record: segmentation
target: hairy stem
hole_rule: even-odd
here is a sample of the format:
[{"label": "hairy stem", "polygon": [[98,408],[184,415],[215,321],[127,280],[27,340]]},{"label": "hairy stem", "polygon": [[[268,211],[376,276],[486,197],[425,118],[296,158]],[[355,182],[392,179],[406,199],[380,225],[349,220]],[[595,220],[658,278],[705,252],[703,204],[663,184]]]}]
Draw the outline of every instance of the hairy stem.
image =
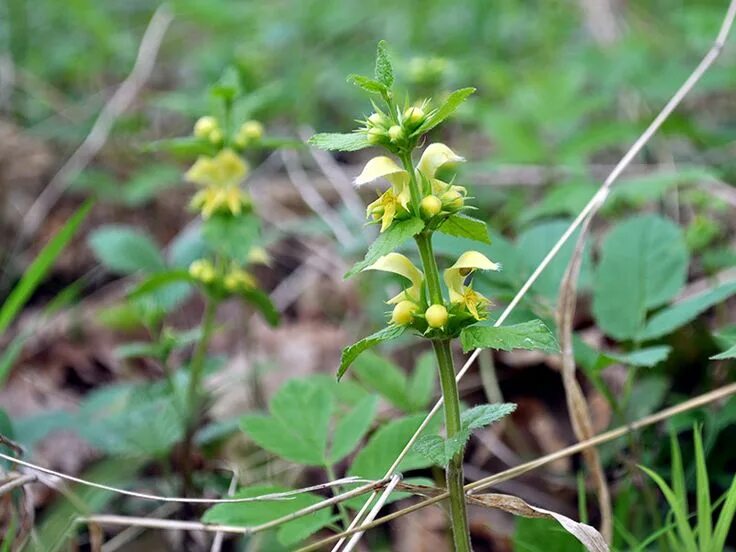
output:
[{"label": "hairy stem", "polygon": [[[446,483],[450,498],[450,517],[455,548],[456,552],[471,552],[471,547],[465,500],[463,466],[464,450],[460,449],[451,459],[446,469]],[[433,339],[432,343],[437,359],[444,405],[446,431],[448,440],[461,431],[459,396],[449,339]],[[439,272],[431,241],[432,231],[425,231],[414,237],[421,257],[430,304],[444,304]],[[410,186],[414,205],[419,202],[417,185],[411,157],[407,156],[401,159],[410,176]]]}]

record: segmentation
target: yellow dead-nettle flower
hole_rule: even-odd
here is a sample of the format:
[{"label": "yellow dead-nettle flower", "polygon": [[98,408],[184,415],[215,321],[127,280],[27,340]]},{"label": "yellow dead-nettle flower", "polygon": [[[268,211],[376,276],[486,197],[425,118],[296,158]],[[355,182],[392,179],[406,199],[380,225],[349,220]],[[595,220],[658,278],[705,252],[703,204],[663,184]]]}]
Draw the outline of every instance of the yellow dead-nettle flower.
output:
[{"label": "yellow dead-nettle flower", "polygon": [[465,158],[456,154],[447,146],[441,143],[434,143],[426,147],[417,166],[417,171],[431,182],[433,194],[440,194],[452,188],[456,188],[465,195],[465,189],[459,186],[453,186],[436,178],[436,174],[439,169],[446,165],[451,165],[465,161]]},{"label": "yellow dead-nettle flower", "polygon": [[188,270],[190,275],[195,279],[205,284],[210,284],[217,278],[217,272],[212,262],[206,259],[198,259],[191,263]]},{"label": "yellow dead-nettle flower", "polygon": [[232,293],[243,291],[254,288],[256,284],[255,278],[249,273],[238,267],[232,267],[224,277],[224,285],[226,289]]},{"label": "yellow dead-nettle flower", "polygon": [[424,275],[406,256],[393,252],[381,257],[374,263],[362,270],[376,270],[388,272],[400,275],[411,281],[411,286],[386,302],[389,304],[396,304],[402,301],[407,301],[418,302],[421,297],[421,290],[424,279]]},{"label": "yellow dead-nettle flower", "polygon": [[244,178],[248,171],[248,166],[246,162],[231,149],[227,148],[221,151],[214,157],[200,156],[194,164],[185,175],[187,181],[206,187],[222,187],[237,186]]},{"label": "yellow dead-nettle flower", "polygon": [[467,251],[460,256],[454,265],[444,271],[444,279],[449,291],[450,302],[454,304],[462,304],[477,321],[485,318],[485,307],[490,304],[490,300],[472,289],[472,285],[464,285],[466,277],[476,270],[500,270],[500,265],[491,261],[482,253],[475,251]]},{"label": "yellow dead-nettle flower", "polygon": [[200,211],[204,219],[210,218],[213,214],[225,212],[236,216],[251,207],[251,201],[247,194],[236,185],[230,185],[226,187],[208,187],[196,193],[190,203],[191,207]]}]

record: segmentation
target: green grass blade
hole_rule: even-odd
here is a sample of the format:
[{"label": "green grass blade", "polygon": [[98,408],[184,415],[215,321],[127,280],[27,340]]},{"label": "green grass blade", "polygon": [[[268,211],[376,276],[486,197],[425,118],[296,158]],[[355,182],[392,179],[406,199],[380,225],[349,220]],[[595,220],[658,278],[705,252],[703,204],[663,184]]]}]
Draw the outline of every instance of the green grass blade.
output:
[{"label": "green grass blade", "polygon": [[711,505],[709,482],[705,456],[703,448],[701,431],[701,427],[695,427],[693,431],[695,448],[696,476],[697,516],[698,539],[700,547],[699,550],[708,551],[710,548],[712,534]]},{"label": "green grass blade", "polygon": [[83,206],[79,208],[58,232],[54,235],[26,270],[20,281],[16,285],[0,309],[0,335],[4,333],[31,296],[48,272],[59,255],[70,241],[85,218],[92,205],[92,201],[88,200]]},{"label": "green grass blade", "polygon": [[639,466],[657,485],[665,497],[673,513],[679,536],[683,543],[686,550],[694,552],[699,552],[692,529],[689,524],[685,507],[665,481],[658,474],[652,470],[643,466]]},{"label": "green grass blade", "polygon": [[673,430],[670,435],[671,447],[671,481],[674,494],[678,501],[682,506],[683,511],[687,514],[689,511],[685,473],[684,471],[681,450],[676,435]]},{"label": "green grass blade", "polygon": [[725,542],[730,530],[736,510],[736,477],[735,475],[727,492],[725,502],[721,510],[711,542],[711,551],[715,552],[723,550],[725,546]]}]

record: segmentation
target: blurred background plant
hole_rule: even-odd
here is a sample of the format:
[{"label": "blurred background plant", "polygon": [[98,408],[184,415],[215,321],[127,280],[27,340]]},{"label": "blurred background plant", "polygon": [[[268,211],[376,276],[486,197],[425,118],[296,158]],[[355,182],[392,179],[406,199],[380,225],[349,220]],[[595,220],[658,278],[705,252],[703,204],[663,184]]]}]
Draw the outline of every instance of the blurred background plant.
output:
[{"label": "blurred background plant", "polygon": [[[189,145],[164,151],[160,140],[189,135],[196,118],[217,108],[208,89],[227,70],[245,94],[233,107],[233,121],[259,120],[271,133],[301,142],[316,128],[335,131],[354,127],[355,114],[366,110],[361,92],[344,83],[344,75],[371,66],[376,41],[389,40],[398,78],[413,97],[440,97],[458,86],[473,85],[479,90],[434,139],[448,141],[469,159],[454,181],[473,189],[479,214],[492,228],[493,244],[476,248],[505,267],[502,272],[476,275],[475,289],[502,304],[509,300],[597,188],[603,177],[712,44],[727,5],[720,0],[494,2],[431,0],[405,2],[326,0],[251,2],[184,0],[169,2],[173,19],[158,48],[144,52],[154,64],[125,109],[110,121],[110,133],[32,233],[25,214],[91,129],[136,62],[139,44],[155,8],[147,1],[6,1],[0,7],[0,181],[2,278],[0,292],[6,306],[50,238],[78,224],[76,239],[43,271],[1,337],[0,432],[27,447],[27,459],[93,480],[174,495],[178,492],[182,434],[172,420],[170,391],[159,361],[166,352],[177,367],[189,363],[203,305],[197,296],[160,303],[122,301],[133,283],[166,267],[185,268],[201,256],[202,241],[186,211],[191,189],[181,185]],[[363,227],[364,205],[376,197],[373,189],[358,195],[349,183],[371,153],[330,156],[305,148],[271,151],[271,147],[253,150],[250,194],[264,221],[262,240],[272,265],[253,270],[284,319],[275,331],[230,300],[221,305],[206,367],[207,422],[195,436],[194,479],[204,495],[225,496],[235,471],[240,484],[282,489],[325,480],[324,470],[378,478],[394,458],[418,424],[437,390],[428,388],[425,350],[400,340],[358,364],[354,380],[331,385],[341,347],[383,325],[386,292],[401,290],[392,276],[344,283],[345,258],[360,258],[375,229]],[[574,326],[575,357],[595,431],[603,431],[734,380],[736,272],[734,46],[730,45],[613,190],[591,230],[583,256]],[[513,416],[472,438],[466,460],[468,479],[480,478],[574,442],[557,357],[503,352],[486,355],[460,386],[466,405],[509,400],[520,405]],[[669,482],[673,457],[664,428],[653,428],[599,448],[613,495],[614,549],[680,550],[671,538],[648,538],[671,521],[673,507],[636,465],[645,465]],[[86,545],[91,534],[72,524],[73,516],[98,511],[165,517],[192,515],[94,489],[30,487],[26,495],[15,489],[1,522],[23,541],[35,517],[34,547],[51,551],[71,535]],[[253,410],[266,409],[275,418],[279,394],[316,393],[332,413],[373,412],[369,424],[335,454],[335,436],[320,463],[288,453],[256,433]],[[736,401],[671,418],[668,429],[682,439],[684,493],[694,499],[703,488],[689,436],[693,422],[701,423],[710,497],[724,496],[733,478]],[[598,525],[600,512],[587,496],[583,464],[573,457],[498,487],[538,505]],[[480,550],[570,550],[579,545],[543,520],[512,521],[505,514],[473,506],[470,511],[474,545]],[[371,550],[446,548],[443,516],[431,510],[395,521],[391,533],[376,529],[364,537]],[[566,245],[508,322],[540,317],[553,327],[561,280],[574,249]],[[340,520],[337,510],[308,526],[242,540],[249,549],[278,550]],[[127,546],[178,547],[177,537],[149,531]],[[450,261],[470,246],[457,237],[439,236],[434,247]],[[436,468],[416,458],[401,468],[425,479]],[[239,523],[257,523],[272,514],[240,510]],[[72,214],[89,197],[97,200],[84,221]],[[170,329],[151,341],[148,329],[165,318]],[[233,513],[214,508],[204,515],[220,521]],[[190,546],[209,546],[196,534]]]}]

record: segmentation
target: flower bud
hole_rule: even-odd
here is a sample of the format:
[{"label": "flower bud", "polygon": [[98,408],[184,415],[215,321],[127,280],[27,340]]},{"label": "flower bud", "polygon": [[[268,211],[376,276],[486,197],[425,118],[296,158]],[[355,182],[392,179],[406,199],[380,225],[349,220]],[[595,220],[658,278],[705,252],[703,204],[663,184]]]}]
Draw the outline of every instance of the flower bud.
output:
[{"label": "flower bud", "polygon": [[209,133],[208,138],[211,143],[217,145],[221,144],[223,140],[224,136],[222,132],[219,128],[215,128]]},{"label": "flower bud", "polygon": [[430,328],[442,328],[448,322],[448,312],[445,306],[440,304],[433,304],[425,312],[425,318]]},{"label": "flower bud", "polygon": [[368,141],[372,144],[379,144],[383,142],[386,138],[386,134],[384,130],[377,127],[372,127],[367,132],[367,137]]},{"label": "flower bud", "polygon": [[424,122],[426,115],[423,109],[419,107],[413,106],[406,109],[403,114],[403,118],[404,124],[412,130],[420,126]]},{"label": "flower bud", "polygon": [[391,141],[391,142],[395,143],[401,140],[404,136],[404,132],[401,126],[396,125],[392,125],[388,130],[388,135]]},{"label": "flower bud", "polygon": [[256,141],[261,139],[263,135],[264,131],[264,127],[259,121],[253,120],[249,120],[242,124],[238,132],[238,136],[243,138],[247,141]]},{"label": "flower bud", "polygon": [[386,127],[388,122],[386,116],[381,113],[376,112],[368,117],[368,121],[369,125],[376,127]]},{"label": "flower bud", "polygon": [[218,122],[214,117],[210,116],[204,116],[197,120],[194,126],[193,133],[195,137],[204,139],[208,139],[210,135],[214,130],[218,129]]},{"label": "flower bud", "polygon": [[430,195],[423,198],[420,203],[420,210],[422,215],[424,219],[429,219],[440,213],[442,209],[442,201],[438,197],[433,195]]},{"label": "flower bud", "polygon": [[409,300],[405,300],[400,302],[394,307],[391,318],[391,322],[397,325],[405,326],[412,323],[414,318],[414,314],[418,308],[416,304]]},{"label": "flower bud", "polygon": [[189,268],[189,274],[197,280],[205,284],[210,284],[216,279],[216,272],[214,267],[210,261],[205,259],[199,259],[192,262]]},{"label": "flower bud", "polygon": [[449,211],[456,211],[460,209],[464,206],[464,198],[462,194],[456,190],[450,189],[443,193],[440,197],[442,204],[443,208]]}]

